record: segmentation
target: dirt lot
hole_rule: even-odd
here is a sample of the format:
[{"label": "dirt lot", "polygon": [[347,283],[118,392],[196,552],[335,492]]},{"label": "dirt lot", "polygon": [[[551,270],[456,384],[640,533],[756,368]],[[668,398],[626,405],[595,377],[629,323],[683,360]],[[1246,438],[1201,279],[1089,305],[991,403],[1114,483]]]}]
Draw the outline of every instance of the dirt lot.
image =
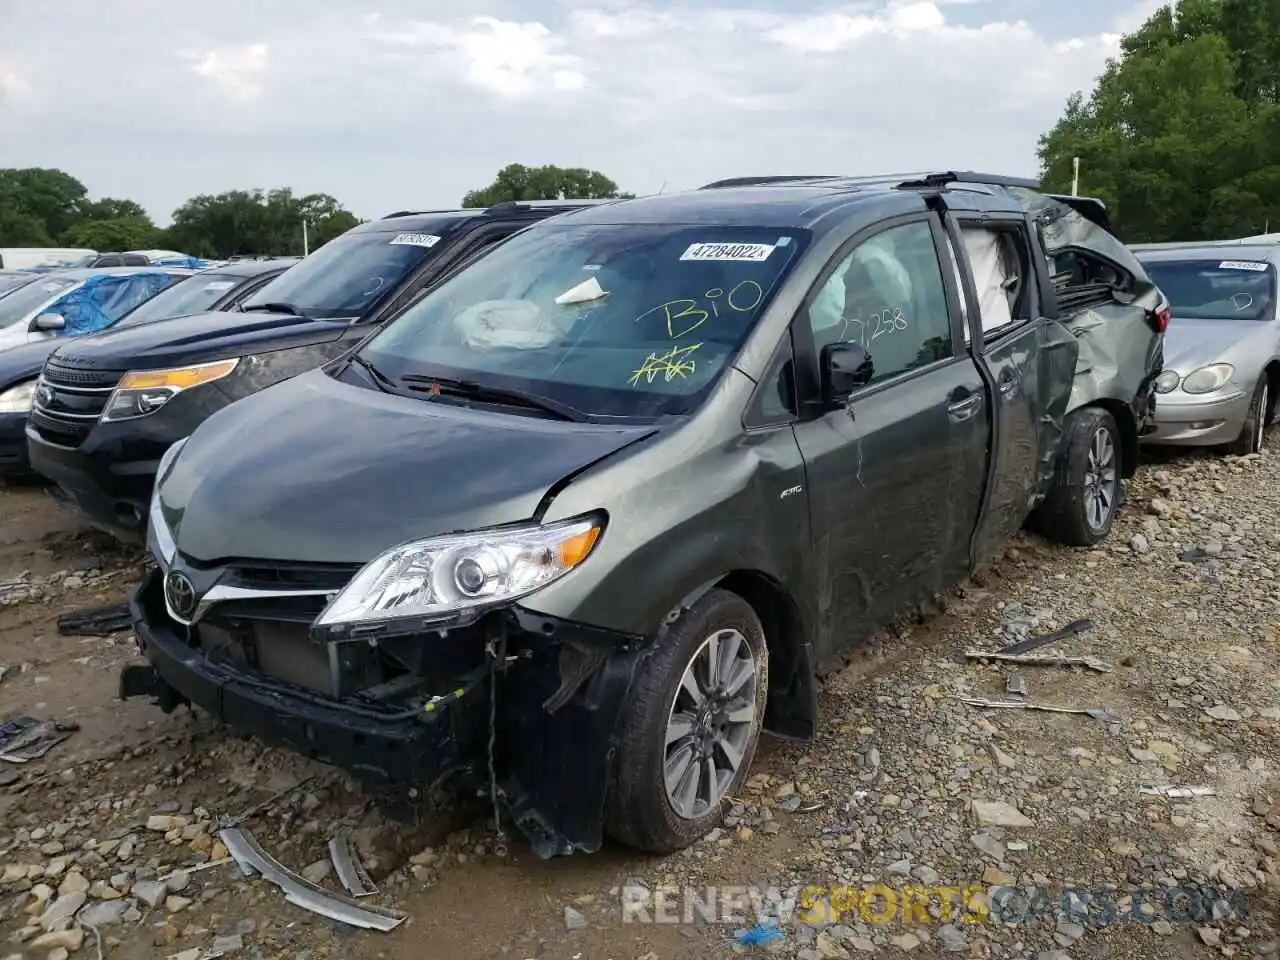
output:
[{"label": "dirt lot", "polygon": [[[0,958],[246,958],[542,958],[674,960],[751,953],[801,958],[970,956],[1023,958],[1277,956],[1280,725],[1280,455],[1240,460],[1186,456],[1143,469],[1112,541],[1095,551],[1061,551],[1028,537],[930,619],[870,644],[865,657],[825,685],[821,740],[805,748],[767,742],[725,829],[681,856],[649,860],[612,847],[597,856],[539,863],[518,840],[495,837],[484,803],[467,799],[393,819],[342,775],[216,728],[183,710],[167,717],[146,703],[115,701],[116,669],[135,655],[128,632],[105,638],[59,636],[56,617],[72,609],[119,601],[138,575],[139,558],[82,530],[38,489],[0,491],[0,700],[0,720],[22,714],[80,724],[69,740],[27,765],[0,764]],[[351,833],[380,892],[370,900],[407,911],[410,919],[392,934],[351,930],[286,903],[277,889],[226,864],[170,876],[222,857],[214,818],[247,814],[242,823],[280,861],[338,890],[324,863],[327,838]],[[1112,669],[980,663],[963,655],[971,646],[994,651],[1013,638],[1053,630],[1085,617],[1092,629],[1038,652],[1097,657]],[[985,708],[960,698],[1020,699],[1004,690],[1014,675],[1027,681],[1030,703],[1106,709],[1115,717]],[[781,937],[760,948],[733,942],[761,905],[782,913]],[[775,895],[806,885],[842,887],[829,898],[840,915],[777,905]],[[1212,786],[1214,795],[1177,799],[1143,794],[1141,786]],[[944,887],[968,888],[968,911],[943,909]],[[911,886],[924,890],[929,906],[903,911]],[[624,898],[641,905],[624,923]]]}]

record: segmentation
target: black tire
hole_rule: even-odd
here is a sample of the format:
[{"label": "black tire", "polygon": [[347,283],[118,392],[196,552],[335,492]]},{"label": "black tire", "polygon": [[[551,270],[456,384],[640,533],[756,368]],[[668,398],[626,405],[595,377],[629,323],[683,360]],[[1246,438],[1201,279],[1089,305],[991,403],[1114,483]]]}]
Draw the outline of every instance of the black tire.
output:
[{"label": "black tire", "polygon": [[1226,447],[1229,453],[1242,456],[1262,452],[1264,444],[1264,436],[1270,404],[1269,379],[1264,371],[1260,377],[1250,402],[1249,411],[1239,436]]},{"label": "black tire", "polygon": [[[612,770],[605,812],[604,831],[614,839],[634,848],[653,853],[669,853],[690,846],[719,824],[726,798],[737,795],[751,765],[759,739],[768,689],[768,650],[762,626],[752,607],[737,594],[714,587],[671,624],[648,660],[641,665],[633,685]],[[717,803],[696,819],[679,816],[669,797],[664,778],[667,726],[685,671],[714,635],[734,629],[747,643],[755,664],[754,715],[740,763]]]},{"label": "black tire", "polygon": [[[1063,448],[1058,460],[1048,493],[1033,515],[1033,527],[1049,540],[1068,546],[1093,546],[1108,537],[1123,496],[1122,451],[1119,429],[1113,416],[1101,407],[1084,407],[1069,415],[1064,424]],[[1110,503],[1101,511],[1100,523],[1093,516],[1094,496],[1090,478],[1090,460],[1096,437],[1105,430],[1113,453]]]}]

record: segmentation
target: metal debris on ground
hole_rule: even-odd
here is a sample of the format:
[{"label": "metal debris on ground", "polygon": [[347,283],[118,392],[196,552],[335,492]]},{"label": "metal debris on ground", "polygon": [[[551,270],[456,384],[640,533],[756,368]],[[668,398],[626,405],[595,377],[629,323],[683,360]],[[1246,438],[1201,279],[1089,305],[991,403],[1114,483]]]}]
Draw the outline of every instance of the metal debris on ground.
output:
[{"label": "metal debris on ground", "polygon": [[1208,786],[1178,786],[1166,785],[1164,786],[1141,786],[1138,791],[1143,795],[1182,799],[1216,796],[1216,789]]},{"label": "metal debris on ground", "polygon": [[190,867],[179,868],[159,878],[158,882],[168,882],[180,876],[204,871],[235,862],[234,858],[228,856],[220,859],[207,861]]},{"label": "metal debris on ground", "polygon": [[68,739],[72,733],[80,730],[77,723],[64,723],[52,720],[39,720],[29,717],[17,717],[0,724],[0,761],[21,764],[43,757],[54,747]]},{"label": "metal debris on ground", "polygon": [[308,911],[351,926],[388,932],[401,925],[408,916],[404,913],[371,905],[367,906],[347,897],[330,892],[287,869],[267,853],[248,832],[235,828],[227,828],[219,832],[220,839],[243,872],[250,875],[256,873],[282,890],[287,901]]},{"label": "metal debris on ground", "polygon": [[1066,656],[1046,654],[1024,654],[1001,652],[991,652],[972,649],[965,651],[965,658],[1015,663],[1032,666],[1080,666],[1101,673],[1111,672],[1113,668],[1110,664],[1093,657],[1081,656]]},{"label": "metal debris on ground", "polygon": [[1007,693],[1023,697],[1029,696],[1029,688],[1025,677],[1020,674],[1013,674],[1006,679],[1005,688]]},{"label": "metal debris on ground", "polygon": [[1082,708],[1033,703],[1028,701],[994,700],[982,698],[974,698],[960,697],[961,702],[977,707],[997,709],[1018,709],[1060,713],[1086,715],[1106,723],[1118,723],[1122,720],[1117,714],[1105,708]]},{"label": "metal debris on ground", "polygon": [[59,617],[57,621],[57,630],[61,635],[84,636],[108,636],[113,634],[132,630],[132,619],[127,604],[117,604],[108,606],[87,608],[70,612]]},{"label": "metal debris on ground", "polygon": [[264,800],[250,807],[238,815],[232,816],[223,815],[215,818],[215,824],[220,829],[234,827],[263,811],[316,779],[316,774],[305,778],[281,790]]},{"label": "metal debris on ground", "polygon": [[375,894],[377,890],[360,860],[350,836],[341,834],[330,839],[328,846],[331,860],[338,878],[345,890],[354,897],[361,898]]},{"label": "metal debris on ground", "polygon": [[1046,645],[1078,635],[1088,631],[1093,628],[1093,622],[1088,619],[1081,619],[1072,622],[1058,631],[1046,634],[1029,637],[1006,646],[1002,652],[1008,654],[1022,654]]}]

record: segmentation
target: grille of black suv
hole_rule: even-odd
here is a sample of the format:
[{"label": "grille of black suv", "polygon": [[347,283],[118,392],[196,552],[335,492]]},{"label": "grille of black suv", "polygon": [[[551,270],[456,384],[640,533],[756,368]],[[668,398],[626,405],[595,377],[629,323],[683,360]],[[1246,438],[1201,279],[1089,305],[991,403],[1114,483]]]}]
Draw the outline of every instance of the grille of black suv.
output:
[{"label": "grille of black suv", "polygon": [[50,443],[71,447],[78,446],[91,432],[116,385],[126,371],[86,369],[61,363],[50,357],[45,365],[38,383],[30,423],[37,434]]}]

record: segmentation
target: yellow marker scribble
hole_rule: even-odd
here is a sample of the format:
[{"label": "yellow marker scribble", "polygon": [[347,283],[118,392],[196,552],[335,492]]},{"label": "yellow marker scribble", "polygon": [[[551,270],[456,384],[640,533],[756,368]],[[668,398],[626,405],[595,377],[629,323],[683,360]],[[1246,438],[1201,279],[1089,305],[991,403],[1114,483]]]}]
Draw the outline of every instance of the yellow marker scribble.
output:
[{"label": "yellow marker scribble", "polygon": [[632,386],[636,386],[642,381],[652,384],[660,375],[666,382],[670,382],[677,377],[683,379],[696,370],[696,362],[688,356],[703,344],[698,343],[690,345],[674,347],[660,356],[655,353],[650,353],[640,367],[635,370],[628,382]]}]

